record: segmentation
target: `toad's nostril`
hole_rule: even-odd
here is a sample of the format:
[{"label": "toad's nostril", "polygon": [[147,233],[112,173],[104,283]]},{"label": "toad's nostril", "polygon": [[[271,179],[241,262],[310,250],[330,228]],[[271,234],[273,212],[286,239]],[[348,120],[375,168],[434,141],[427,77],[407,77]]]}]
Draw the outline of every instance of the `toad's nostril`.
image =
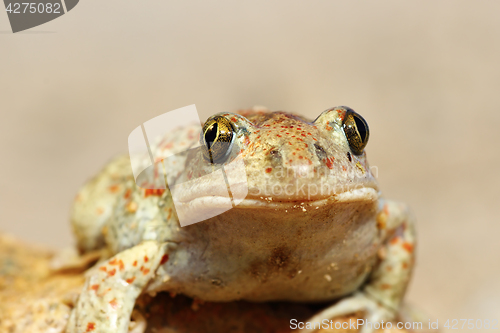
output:
[{"label": "toad's nostril", "polygon": [[315,143],[314,145],[316,152],[317,157],[321,160],[325,159],[327,156],[327,154],[323,147],[322,148],[319,144]]},{"label": "toad's nostril", "polygon": [[282,155],[280,151],[275,148],[273,148],[269,151],[269,155],[271,160],[272,165],[277,166],[282,164]]},{"label": "toad's nostril", "polygon": [[278,150],[274,149],[273,148],[270,152],[270,156],[275,159],[281,159],[281,154]]}]

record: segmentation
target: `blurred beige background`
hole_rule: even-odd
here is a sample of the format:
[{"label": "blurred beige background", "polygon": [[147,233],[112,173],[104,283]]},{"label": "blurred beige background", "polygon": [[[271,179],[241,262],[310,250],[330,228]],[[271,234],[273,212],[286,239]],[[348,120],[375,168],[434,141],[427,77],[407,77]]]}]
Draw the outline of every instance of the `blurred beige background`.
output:
[{"label": "blurred beige background", "polygon": [[378,167],[380,183],[386,197],[408,202],[417,216],[419,233],[418,264],[407,298],[444,323],[448,319],[500,319],[500,236],[499,201],[500,81],[500,1],[470,1],[410,2],[396,1],[358,2],[326,0],[304,1],[151,1],[85,0],[65,16],[23,33],[11,34],[6,12],[0,11],[0,228],[29,241],[61,247],[73,244],[67,215],[76,190],[112,156],[127,150],[127,134],[141,123],[164,112],[195,103],[203,119],[213,113],[264,104],[274,110],[295,111],[314,118],[326,108],[346,104],[362,114],[370,124],[371,134],[367,150],[371,165]]}]

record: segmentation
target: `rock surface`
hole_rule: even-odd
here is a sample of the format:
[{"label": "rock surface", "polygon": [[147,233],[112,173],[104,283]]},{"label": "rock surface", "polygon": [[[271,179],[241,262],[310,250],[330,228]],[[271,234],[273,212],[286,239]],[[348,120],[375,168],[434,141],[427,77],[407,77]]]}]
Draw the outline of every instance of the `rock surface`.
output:
[{"label": "rock surface", "polygon": [[[9,236],[0,234],[0,332],[17,333],[25,332],[42,333],[63,333],[73,305],[83,285],[85,272],[76,268],[56,271],[51,270],[54,254],[51,250],[25,244]],[[131,332],[168,333],[210,333],[214,332],[235,333],[280,333],[299,331],[290,329],[290,318],[305,322],[325,305],[310,305],[284,302],[268,303],[251,303],[242,301],[226,303],[205,303],[179,295],[172,295],[168,293],[160,293],[156,296],[144,295],[138,300],[130,328]],[[351,329],[318,330],[318,332],[358,332]],[[358,317],[354,316],[338,319],[339,322],[354,320]],[[87,257],[80,261],[84,263],[92,261],[96,257]],[[395,329],[390,330],[386,329],[379,332],[408,332]]]}]

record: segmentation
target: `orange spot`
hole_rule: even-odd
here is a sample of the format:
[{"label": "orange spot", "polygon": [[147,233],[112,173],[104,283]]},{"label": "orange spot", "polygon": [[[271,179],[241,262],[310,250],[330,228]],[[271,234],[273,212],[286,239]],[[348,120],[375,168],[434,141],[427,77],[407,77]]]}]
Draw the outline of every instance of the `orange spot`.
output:
[{"label": "orange spot", "polygon": [[145,275],[149,273],[150,269],[147,269],[147,268],[143,270],[143,275]]},{"label": "orange spot", "polygon": [[119,269],[121,272],[124,268],[124,264],[122,260],[120,258],[119,263]]},{"label": "orange spot", "polygon": [[333,159],[327,158],[325,159],[324,160],[325,163],[329,169],[333,169]]},{"label": "orange spot", "polygon": [[95,284],[91,286],[90,289],[91,290],[97,291],[99,288],[99,284]]},{"label": "orange spot", "polygon": [[112,276],[115,275],[116,271],[116,269],[114,269],[108,272],[108,276]]},{"label": "orange spot", "polygon": [[334,128],[330,127],[332,126],[326,125],[326,130],[330,131],[331,130]]},{"label": "orange spot", "polygon": [[126,279],[126,282],[130,284],[131,282],[132,284],[135,279],[135,277],[131,277],[133,278]]},{"label": "orange spot", "polygon": [[89,332],[94,330],[95,328],[95,323],[91,322],[90,321],[87,325],[86,332]]},{"label": "orange spot", "polygon": [[267,168],[265,169],[266,173],[270,173],[272,170],[272,168]]},{"label": "orange spot", "polygon": [[161,265],[162,265],[168,261],[169,257],[169,255],[168,254],[164,254],[161,259],[160,264]]},{"label": "orange spot", "polygon": [[390,244],[391,244],[393,245],[398,243],[399,239],[399,237],[393,237],[395,238],[391,239]]},{"label": "orange spot", "polygon": [[403,262],[402,265],[403,269],[407,269],[408,268],[408,264],[405,262]]},{"label": "orange spot", "polygon": [[134,261],[133,266],[136,267],[137,265],[137,261]]},{"label": "orange spot", "polygon": [[116,298],[114,298],[114,299],[109,302],[109,303],[113,309],[116,309],[118,305]]},{"label": "orange spot", "polygon": [[96,212],[99,216],[100,215],[104,213],[104,209],[102,207],[98,207],[96,210]]},{"label": "orange spot", "polygon": [[127,189],[124,195],[124,198],[127,199],[130,197],[132,191],[130,190],[132,189]]},{"label": "orange spot", "polygon": [[386,290],[391,288],[391,285],[387,284],[383,284],[379,287],[383,290]]},{"label": "orange spot", "polygon": [[118,186],[120,185],[113,185],[109,187],[109,191],[112,193],[114,193],[118,192],[120,187]]},{"label": "orange spot", "polygon": [[149,260],[150,259],[146,256],[144,256],[144,262],[148,262]]},{"label": "orange spot", "polygon": [[145,192],[145,197],[152,196],[161,196],[165,191],[165,189],[146,189]]},{"label": "orange spot", "polygon": [[407,252],[412,253],[413,251],[413,245],[407,242],[404,242],[402,245],[402,246]]},{"label": "orange spot", "polygon": [[117,265],[118,263],[117,259],[116,258],[110,261],[109,262],[110,265]]},{"label": "orange spot", "polygon": [[300,134],[305,137],[306,137],[306,134],[302,133]]},{"label": "orange spot", "polygon": [[346,167],[344,166],[342,166],[343,170],[343,171],[347,171]]},{"label": "orange spot", "polygon": [[105,272],[107,271],[107,268],[104,266],[102,266],[98,269]]},{"label": "orange spot", "polygon": [[303,159],[303,156],[299,156],[299,159]]},{"label": "orange spot", "polygon": [[289,145],[293,145],[291,144],[293,143],[289,142],[288,141]]}]

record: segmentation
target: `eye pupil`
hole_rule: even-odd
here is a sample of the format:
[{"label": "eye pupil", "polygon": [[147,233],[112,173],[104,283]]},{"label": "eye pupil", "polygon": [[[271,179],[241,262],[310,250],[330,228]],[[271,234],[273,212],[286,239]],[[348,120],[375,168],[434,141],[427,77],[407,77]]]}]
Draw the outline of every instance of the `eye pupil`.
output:
[{"label": "eye pupil", "polygon": [[207,130],[205,133],[205,140],[209,150],[213,144],[216,140],[218,135],[218,125],[217,123],[213,123]]},{"label": "eye pupil", "polygon": [[353,117],[356,124],[357,129],[361,137],[361,140],[364,142],[366,139],[367,133],[366,128],[364,124],[360,118],[356,116]]},{"label": "eye pupil", "polygon": [[352,152],[356,155],[361,155],[368,141],[369,135],[369,130],[368,125],[364,119],[358,114],[351,109],[347,109],[345,115],[344,114],[343,127],[344,133],[346,137]]},{"label": "eye pupil", "polygon": [[232,149],[234,134],[234,128],[231,122],[226,118],[219,115],[207,120],[203,128],[202,141],[203,146],[202,151],[204,158],[212,164],[223,163],[229,156]]}]

